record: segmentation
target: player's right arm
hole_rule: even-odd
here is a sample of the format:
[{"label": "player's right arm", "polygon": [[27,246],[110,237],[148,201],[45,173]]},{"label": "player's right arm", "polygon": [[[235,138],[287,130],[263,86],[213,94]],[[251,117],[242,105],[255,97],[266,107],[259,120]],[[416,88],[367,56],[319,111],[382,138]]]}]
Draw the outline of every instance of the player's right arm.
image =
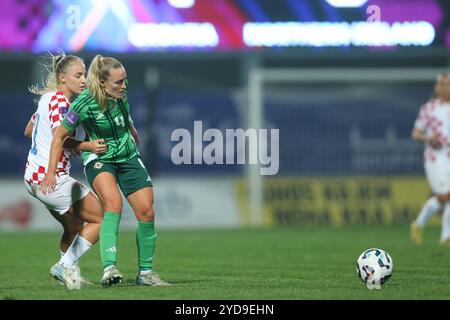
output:
[{"label": "player's right arm", "polygon": [[[59,126],[54,132],[51,146],[50,150],[50,154],[48,168],[47,172],[40,186],[40,190],[45,194],[48,192],[53,192],[56,185],[56,180],[55,176],[58,163],[65,141],[69,136],[72,132],[64,126]],[[106,151],[106,146],[101,140],[97,140],[90,142],[83,142],[75,140],[71,140],[77,145],[72,148],[76,151],[78,147],[81,150],[88,150],[94,152],[93,150],[97,151],[98,148],[98,153],[102,153]]]},{"label": "player's right arm", "polygon": [[47,172],[40,186],[41,192],[45,194],[53,191],[56,185],[56,180],[55,176],[59,158],[61,154],[65,140],[78,126],[82,121],[86,115],[83,113],[82,109],[83,104],[79,103],[80,95],[71,105],[66,115],[59,126],[56,129],[56,123],[54,123],[56,131],[54,131],[50,151],[49,164],[48,162]]},{"label": "player's right arm", "polygon": [[420,142],[429,144],[433,148],[438,149],[442,147],[442,143],[439,135],[435,134],[431,135],[427,134],[427,130],[429,129],[431,120],[429,113],[429,102],[421,107],[419,114],[415,122],[413,130],[411,135],[414,140]]},{"label": "player's right arm", "polygon": [[416,141],[425,143],[426,141],[427,143],[427,138],[425,133],[424,131],[420,129],[415,127],[412,132],[412,138]]},{"label": "player's right arm", "polygon": [[[99,139],[92,141],[81,141],[76,139],[69,136],[65,140],[63,146],[64,149],[72,150],[78,155],[83,151],[87,151],[91,152],[95,154],[101,154],[107,152],[107,146],[104,142],[104,139]],[[31,139],[34,126],[34,122],[31,118],[25,129],[24,134],[27,137]],[[54,134],[58,127],[53,129],[52,134]]]},{"label": "player's right arm", "polygon": [[72,133],[68,129],[63,126],[59,126],[54,133],[52,141],[50,150],[50,154],[47,172],[42,182],[41,181],[40,189],[43,194],[54,191],[56,184],[56,178],[55,178],[58,161],[62,151],[64,140]]},{"label": "player's right arm", "polygon": [[439,135],[435,134],[428,138],[425,132],[418,128],[414,128],[412,134],[412,138],[418,142],[427,143],[434,149],[438,149],[442,147],[442,143],[440,138]]},{"label": "player's right arm", "polygon": [[95,154],[102,154],[106,152],[107,150],[107,145],[104,140],[105,139],[99,139],[92,141],[80,141],[75,139],[71,137],[67,137],[64,143],[63,147],[66,149],[72,150],[78,155],[83,151],[87,151],[91,152]]}]

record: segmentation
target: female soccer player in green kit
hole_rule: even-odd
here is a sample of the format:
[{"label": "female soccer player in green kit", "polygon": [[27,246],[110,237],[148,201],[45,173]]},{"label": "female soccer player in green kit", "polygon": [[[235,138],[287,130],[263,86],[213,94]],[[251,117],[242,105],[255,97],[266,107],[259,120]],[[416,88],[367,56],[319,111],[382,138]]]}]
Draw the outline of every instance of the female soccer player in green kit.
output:
[{"label": "female soccer player in green kit", "polygon": [[106,153],[99,155],[88,152],[82,152],[83,162],[87,179],[102,203],[105,212],[103,221],[100,228],[100,247],[104,273],[100,283],[104,286],[110,286],[121,282],[123,277],[116,266],[118,243],[118,232],[122,208],[122,200],[118,185],[132,207],[138,222],[136,237],[138,256],[139,271],[136,278],[136,285],[165,286],[170,285],[161,279],[153,270],[153,259],[156,241],[156,234],[154,225],[153,192],[151,179],[141,159],[137,147],[139,136],[131,120],[127,94],[126,72],[122,64],[114,58],[96,55],[89,68],[87,78],[87,87],[71,105],[61,125],[54,134],[51,147],[48,171],[41,185],[41,192],[53,192],[55,185],[55,176],[57,161],[57,155],[61,154],[64,139],[81,124],[90,140],[103,139],[107,145]]}]

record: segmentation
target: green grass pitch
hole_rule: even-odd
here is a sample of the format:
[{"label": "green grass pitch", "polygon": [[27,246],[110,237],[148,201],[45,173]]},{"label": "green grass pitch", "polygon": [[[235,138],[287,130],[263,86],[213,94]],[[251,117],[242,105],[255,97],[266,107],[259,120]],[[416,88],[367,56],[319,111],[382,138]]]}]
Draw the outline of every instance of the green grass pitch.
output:
[{"label": "green grass pitch", "polygon": [[[133,232],[121,232],[119,236],[119,248],[118,265],[125,277],[124,284],[109,288],[103,288],[98,285],[84,287],[80,290],[69,291],[49,277],[49,267],[58,260],[59,233],[0,233],[0,299],[7,299],[151,299],[182,300],[186,299],[249,300],[372,299],[450,299],[450,247],[438,246],[440,228],[434,227],[426,228],[424,245],[417,247],[410,242],[408,226],[322,228],[317,227],[291,228],[183,231],[160,230],[157,245],[155,268],[162,278],[172,283],[173,287],[135,287],[134,280],[137,270],[135,236]],[[368,290],[358,278],[355,269],[356,259],[361,252],[370,247],[380,247],[389,252],[394,261],[394,272],[392,278],[379,290]],[[98,242],[80,261],[82,275],[97,284],[101,276],[101,266]]]}]

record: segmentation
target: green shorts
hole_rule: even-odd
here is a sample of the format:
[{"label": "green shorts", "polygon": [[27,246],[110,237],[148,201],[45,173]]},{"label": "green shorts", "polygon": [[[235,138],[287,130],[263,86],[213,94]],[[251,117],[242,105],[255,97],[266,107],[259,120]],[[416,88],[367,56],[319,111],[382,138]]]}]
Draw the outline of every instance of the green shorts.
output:
[{"label": "green shorts", "polygon": [[142,161],[139,157],[135,157],[125,162],[115,163],[103,162],[100,160],[93,160],[86,165],[84,169],[84,172],[91,187],[93,188],[93,181],[97,175],[103,172],[109,172],[114,176],[125,197],[134,192],[146,187],[152,187],[153,185],[150,177]]}]

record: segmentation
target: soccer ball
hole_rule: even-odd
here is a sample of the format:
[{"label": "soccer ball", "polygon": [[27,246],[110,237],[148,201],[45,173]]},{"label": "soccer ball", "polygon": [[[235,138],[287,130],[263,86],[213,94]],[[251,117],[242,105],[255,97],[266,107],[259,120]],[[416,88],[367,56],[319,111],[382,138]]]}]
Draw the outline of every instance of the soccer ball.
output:
[{"label": "soccer ball", "polygon": [[361,253],[357,260],[356,266],[356,270],[359,277],[367,286],[370,289],[381,289],[381,285],[382,285],[392,276],[393,270],[393,261],[391,257],[387,252],[382,249],[376,248],[370,248]]}]

